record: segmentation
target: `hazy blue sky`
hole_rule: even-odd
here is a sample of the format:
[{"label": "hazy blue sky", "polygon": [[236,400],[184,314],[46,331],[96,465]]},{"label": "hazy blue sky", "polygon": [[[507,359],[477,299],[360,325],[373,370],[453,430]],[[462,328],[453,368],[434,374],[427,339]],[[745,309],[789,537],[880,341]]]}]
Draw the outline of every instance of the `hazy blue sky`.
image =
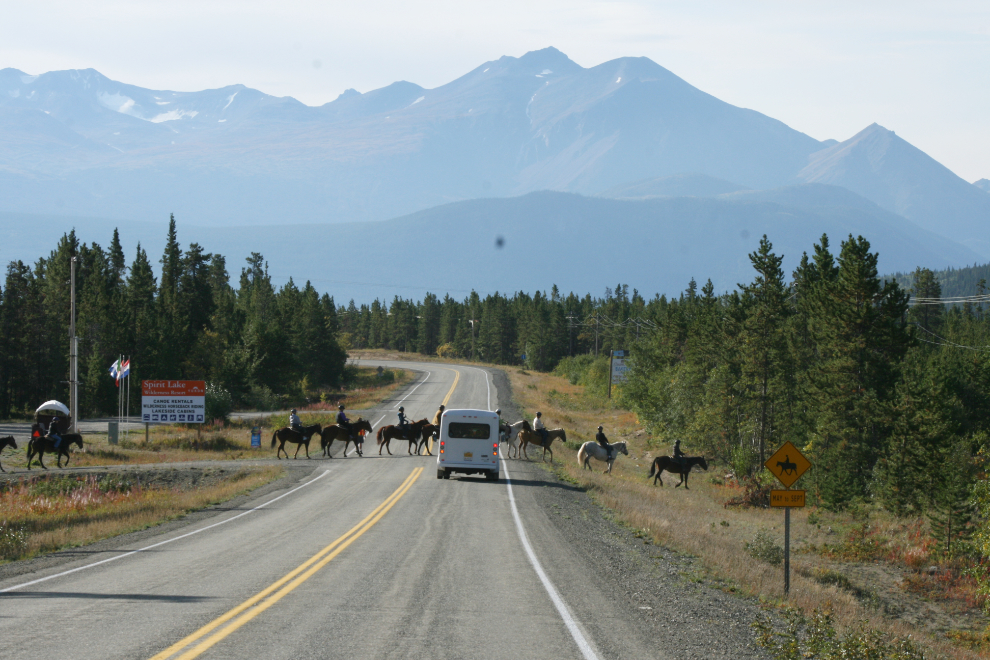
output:
[{"label": "hazy blue sky", "polygon": [[761,111],[817,138],[846,139],[874,121],[892,129],[969,181],[990,176],[990,1],[741,1],[678,2],[554,0],[418,1],[366,0],[362,2],[221,0],[40,1],[5,2],[0,27],[0,64],[36,74],[55,69],[91,67],[114,79],[155,89],[192,90],[242,83],[271,94],[292,96],[308,104],[324,104],[350,86],[364,92],[403,78],[429,88],[447,82],[485,61],[553,45],[586,68],[620,56],[647,56],[703,90],[731,103]]}]

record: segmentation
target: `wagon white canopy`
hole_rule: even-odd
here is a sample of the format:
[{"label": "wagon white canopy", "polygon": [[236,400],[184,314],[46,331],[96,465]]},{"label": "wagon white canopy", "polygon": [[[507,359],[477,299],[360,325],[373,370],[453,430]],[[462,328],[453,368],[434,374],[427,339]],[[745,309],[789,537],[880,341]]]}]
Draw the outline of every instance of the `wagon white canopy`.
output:
[{"label": "wagon white canopy", "polygon": [[60,412],[69,417],[70,412],[67,406],[56,400],[49,400],[37,408],[36,413],[39,413],[43,411],[54,412]]}]

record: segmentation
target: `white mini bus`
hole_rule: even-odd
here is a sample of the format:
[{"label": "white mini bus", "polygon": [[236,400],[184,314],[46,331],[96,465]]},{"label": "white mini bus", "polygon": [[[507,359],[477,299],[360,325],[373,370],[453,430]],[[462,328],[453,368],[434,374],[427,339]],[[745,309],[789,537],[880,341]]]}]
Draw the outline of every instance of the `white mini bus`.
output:
[{"label": "white mini bus", "polygon": [[483,473],[488,480],[499,480],[499,443],[498,426],[499,418],[494,412],[478,410],[451,410],[444,411],[441,419],[437,468],[437,479],[449,479],[451,473],[475,474]]}]

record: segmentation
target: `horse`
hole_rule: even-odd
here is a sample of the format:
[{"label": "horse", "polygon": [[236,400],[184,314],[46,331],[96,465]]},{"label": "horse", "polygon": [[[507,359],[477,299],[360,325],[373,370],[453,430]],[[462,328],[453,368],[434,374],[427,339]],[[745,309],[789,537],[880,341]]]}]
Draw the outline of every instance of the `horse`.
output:
[{"label": "horse", "polygon": [[520,421],[512,424],[502,424],[500,428],[500,442],[504,441],[508,446],[507,454],[512,458],[518,458],[519,448],[519,440],[518,435],[521,429],[530,430],[529,422],[525,420]]},{"label": "horse", "polygon": [[276,430],[273,434],[271,445],[273,449],[276,445],[276,439],[279,443],[277,453],[277,458],[282,459],[280,454],[284,451],[288,459],[288,453],[284,449],[286,442],[297,443],[297,448],[294,455],[294,459],[298,457],[298,452],[301,446],[305,446],[306,452],[306,458],[309,459],[308,448],[312,436],[316,434],[322,434],[322,427],[318,424],[302,427],[302,433],[288,427]]},{"label": "horse", "polygon": [[422,451],[425,447],[427,455],[433,456],[430,451],[428,442],[431,437],[438,437],[440,427],[432,424],[426,424],[422,430],[422,436],[417,447],[416,454],[420,456]]},{"label": "horse", "polygon": [[80,434],[70,433],[61,434],[62,441],[60,447],[56,449],[54,439],[46,436],[41,436],[33,438],[29,441],[27,448],[27,467],[30,471],[32,458],[37,455],[42,468],[47,469],[43,462],[43,457],[44,453],[56,453],[58,457],[58,467],[62,469],[61,461],[63,454],[66,458],[66,466],[68,465],[70,455],[68,450],[71,444],[76,444],[81,450],[83,447],[83,441]]},{"label": "horse", "polygon": [[591,457],[607,463],[607,468],[603,473],[610,474],[614,463],[619,453],[621,453],[628,456],[627,443],[623,442],[612,443],[612,459],[608,460],[607,452],[595,441],[586,441],[580,448],[577,456],[579,465],[591,470],[590,463]]},{"label": "horse", "polygon": [[408,432],[404,431],[400,425],[390,425],[379,428],[377,435],[377,442],[379,446],[379,456],[383,447],[387,450],[389,455],[391,455],[390,444],[391,439],[407,440],[409,443],[408,454],[413,455],[412,448],[417,445],[422,436],[422,428],[430,424],[428,419],[424,419],[408,424]]},{"label": "horse", "polygon": [[683,483],[688,490],[688,477],[693,466],[697,465],[707,472],[708,466],[706,459],[700,456],[696,457],[683,457],[683,463],[679,462],[668,456],[661,456],[654,459],[648,477],[654,477],[654,485],[659,481],[662,488],[663,484],[660,474],[664,471],[680,475],[680,482],[674,486],[678,487]]},{"label": "horse", "polygon": [[358,455],[363,457],[363,438],[357,432],[363,430],[369,433],[373,431],[371,424],[362,418],[358,418],[357,420],[351,423],[351,432],[337,425],[331,425],[324,428],[321,433],[321,446],[324,456],[331,457],[330,450],[332,444],[336,439],[345,443],[343,454],[346,458],[348,445],[354,441]]},{"label": "horse", "polygon": [[552,442],[558,438],[566,443],[566,432],[561,428],[551,429],[547,430],[547,438],[544,444],[542,435],[535,431],[530,431],[523,427],[518,434],[524,456],[528,460],[527,446],[531,444],[540,447],[544,448],[543,459],[545,462],[547,451],[550,451],[551,463],[553,463],[553,453],[551,447]]},{"label": "horse", "polygon": [[[2,450],[7,447],[12,447],[13,449],[17,449],[17,445],[15,440],[13,436],[8,436],[0,439],[0,453],[2,453]],[[5,471],[0,464],[0,472],[5,472]]]}]

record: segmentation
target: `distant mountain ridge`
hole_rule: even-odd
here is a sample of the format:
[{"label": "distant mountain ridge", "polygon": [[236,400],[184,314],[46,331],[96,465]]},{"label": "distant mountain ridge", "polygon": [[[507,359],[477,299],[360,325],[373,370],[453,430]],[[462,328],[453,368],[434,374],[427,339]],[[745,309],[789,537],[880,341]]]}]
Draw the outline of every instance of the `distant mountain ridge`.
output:
[{"label": "distant mountain ridge", "polygon": [[834,208],[838,193],[796,184],[830,184],[856,193],[860,200],[845,199],[842,213],[875,217],[865,199],[900,217],[885,221],[891,231],[912,232],[915,224],[990,258],[990,241],[983,236],[990,217],[990,196],[876,123],[844,142],[819,141],[759,112],[730,105],[698,89],[647,58],[626,57],[584,69],[554,47],[484,63],[455,80],[430,90],[404,80],[363,94],[351,89],[318,108],[237,85],[195,92],[154,91],[114,81],[91,69],[50,72],[35,76],[12,69],[0,70],[0,211],[141,221],[173,212],[190,224],[235,226],[356,222],[401,217],[461,200],[513,197],[544,190],[628,199],[749,195],[750,202],[788,196],[787,204],[808,211],[823,194]]},{"label": "distant mountain ridge", "polygon": [[[387,221],[235,228],[191,226],[179,218],[180,243],[198,242],[206,251],[223,253],[232,274],[252,252],[262,252],[276,282],[311,280],[320,290],[328,290],[340,302],[422,295],[427,292],[460,296],[473,289],[483,293],[544,290],[556,283],[562,290],[599,295],[605,287],[624,281],[649,296],[683,290],[692,277],[702,283],[710,277],[720,293],[752,279],[753,271],[747,255],[758,247],[760,237],[766,233],[783,259],[788,278],[804,252],[810,252],[823,233],[829,234],[834,250],[851,234],[865,236],[879,255],[883,272],[908,271],[921,264],[934,268],[972,263],[979,258],[974,252],[923,229],[842,188],[820,184],[803,184],[770,191],[746,191],[711,197],[671,197],[640,200],[617,200],[554,192],[537,192],[518,197],[468,200],[444,205]],[[0,215],[0,263],[16,257],[30,261],[47,253],[51,246],[38,244],[38,236],[57,236],[73,227],[70,219]],[[157,224],[135,223],[120,230],[129,258],[138,240],[156,262],[164,246],[165,218]],[[76,229],[81,239],[107,244],[115,222],[89,219]]]}]

